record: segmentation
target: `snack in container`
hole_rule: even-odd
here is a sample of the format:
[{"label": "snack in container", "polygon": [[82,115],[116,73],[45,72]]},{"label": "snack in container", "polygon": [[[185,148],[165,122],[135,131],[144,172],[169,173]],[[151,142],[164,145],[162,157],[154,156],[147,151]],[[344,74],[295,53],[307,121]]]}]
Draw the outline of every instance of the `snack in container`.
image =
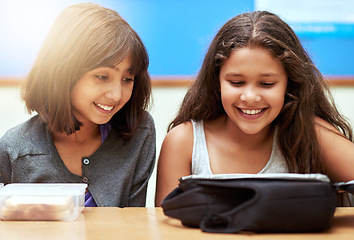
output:
[{"label": "snack in container", "polygon": [[75,183],[13,183],[0,187],[0,218],[4,220],[31,221],[68,221],[75,220],[84,207],[85,191],[87,187],[87,184]]}]

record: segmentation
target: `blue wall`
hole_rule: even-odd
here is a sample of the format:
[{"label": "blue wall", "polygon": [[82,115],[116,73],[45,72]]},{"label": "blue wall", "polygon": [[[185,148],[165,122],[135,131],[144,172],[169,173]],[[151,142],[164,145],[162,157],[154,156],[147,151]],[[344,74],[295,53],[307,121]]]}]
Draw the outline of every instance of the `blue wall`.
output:
[{"label": "blue wall", "polygon": [[[150,57],[150,64],[149,71],[152,76],[192,76],[197,74],[209,44],[218,30],[227,20],[240,13],[255,10],[254,0],[125,0],[118,1],[108,0],[96,0],[95,2],[118,11],[140,35],[146,46]],[[50,26],[56,15],[66,6],[83,1],[77,0],[0,0],[0,77],[17,76],[24,76],[30,67]],[[354,76],[354,64],[352,60],[354,53],[354,24],[337,24],[332,32],[301,31],[298,25],[294,25],[304,45],[321,71],[326,75],[347,76]],[[30,12],[23,9],[21,14],[17,11],[12,13],[13,8],[9,2],[17,2],[17,10],[21,4],[30,2],[33,7]],[[42,17],[34,24],[26,24],[27,20],[20,19],[24,14],[29,19],[33,17]],[[12,27],[13,21],[7,21],[9,17],[13,19],[15,15],[21,21]],[[51,3],[56,9],[47,10],[48,16],[43,13],[43,9],[49,8]],[[43,27],[39,23],[41,22],[48,23]],[[44,28],[40,32],[31,34],[39,29]],[[36,9],[43,14],[35,13]],[[51,19],[45,21],[45,17]]]}]

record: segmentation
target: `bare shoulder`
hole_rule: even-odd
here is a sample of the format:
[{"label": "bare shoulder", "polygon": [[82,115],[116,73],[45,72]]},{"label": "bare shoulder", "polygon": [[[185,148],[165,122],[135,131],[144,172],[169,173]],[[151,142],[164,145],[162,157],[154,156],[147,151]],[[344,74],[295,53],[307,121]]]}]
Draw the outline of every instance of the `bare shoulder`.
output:
[{"label": "bare shoulder", "polygon": [[335,127],[333,125],[319,117],[315,117],[314,121],[315,123],[315,129],[317,137],[318,142],[323,149],[331,149],[337,145],[338,144],[342,144],[346,142],[350,142],[351,141],[347,139],[342,132]]},{"label": "bare shoulder", "polygon": [[191,122],[187,122],[178,125],[170,130],[167,134],[162,144],[160,156],[160,161],[166,160],[168,159],[164,159],[164,156],[168,156],[169,159],[171,159],[171,156],[178,156],[179,161],[184,161],[191,162],[193,147],[193,143],[194,139],[193,134],[193,127]]},{"label": "bare shoulder", "polygon": [[159,162],[172,162],[172,164],[179,164],[182,166],[190,166],[192,161],[193,147],[193,126],[191,122],[187,122],[178,125],[170,130],[167,134],[162,144],[160,153]]},{"label": "bare shoulder", "polygon": [[170,130],[167,134],[163,142],[160,153],[159,160],[159,165],[168,163],[172,165],[176,165],[179,164],[179,167],[190,168],[192,158],[193,148],[193,140],[194,142],[193,133],[193,127],[191,122],[186,122],[175,127]]},{"label": "bare shoulder", "polygon": [[191,122],[187,122],[179,125],[170,130],[167,134],[163,142],[158,160],[157,175],[156,189],[155,202],[156,206],[160,206],[161,202],[166,195],[178,186],[179,180],[181,177],[186,176],[191,174],[191,167],[193,148],[193,127]]},{"label": "bare shoulder", "polygon": [[166,136],[165,140],[170,141],[175,141],[178,143],[182,142],[183,143],[190,142],[192,141],[193,143],[193,127],[191,122],[187,122],[178,125],[170,130]]},{"label": "bare shoulder", "polygon": [[343,136],[339,130],[337,129],[332,125],[323,119],[319,117],[316,116],[314,120],[315,124],[315,128],[317,132],[318,133],[322,133],[324,132],[328,134],[338,134]]},{"label": "bare shoulder", "polygon": [[186,141],[186,138],[190,138],[192,134],[192,138],[193,136],[193,127],[192,122],[184,122],[186,123],[182,123],[171,129],[168,133],[176,137],[181,137],[185,139]]},{"label": "bare shoulder", "polygon": [[315,118],[315,127],[317,135],[318,142],[321,150],[322,159],[326,174],[334,181],[348,181],[354,179],[354,143],[350,140],[345,137],[339,130],[326,121],[320,118]]}]

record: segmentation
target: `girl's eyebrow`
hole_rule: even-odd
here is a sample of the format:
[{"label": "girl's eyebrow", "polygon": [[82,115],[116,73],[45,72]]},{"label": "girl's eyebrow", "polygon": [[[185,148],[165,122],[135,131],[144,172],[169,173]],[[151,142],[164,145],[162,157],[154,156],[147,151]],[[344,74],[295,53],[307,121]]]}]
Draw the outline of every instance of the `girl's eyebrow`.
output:
[{"label": "girl's eyebrow", "polygon": [[[114,65],[112,69],[119,71],[121,71],[121,70],[118,65],[115,65],[115,67]],[[125,72],[129,72],[129,74],[132,70],[132,66],[130,66],[126,69],[124,69]]]},{"label": "girl's eyebrow", "polygon": [[[281,74],[270,72],[268,73],[263,73],[259,75],[262,77],[271,77],[278,76]],[[226,73],[225,76],[228,77],[240,77],[244,76],[243,74],[239,73],[229,72],[231,73]]]},{"label": "girl's eyebrow", "polygon": [[242,74],[230,72],[231,73],[226,73],[225,76],[228,77],[239,77],[244,76]]},{"label": "girl's eyebrow", "polygon": [[275,73],[271,73],[273,72],[269,73],[264,73],[260,75],[263,77],[269,77],[278,76],[281,74]]}]

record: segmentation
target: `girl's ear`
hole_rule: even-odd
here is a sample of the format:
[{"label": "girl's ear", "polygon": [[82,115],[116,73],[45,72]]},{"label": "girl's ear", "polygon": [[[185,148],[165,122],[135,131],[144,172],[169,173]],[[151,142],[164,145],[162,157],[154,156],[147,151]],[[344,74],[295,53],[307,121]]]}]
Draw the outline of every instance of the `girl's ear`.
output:
[{"label": "girl's ear", "polygon": [[285,94],[285,95],[289,95],[289,84],[290,80],[288,76],[287,81],[286,89]]}]

